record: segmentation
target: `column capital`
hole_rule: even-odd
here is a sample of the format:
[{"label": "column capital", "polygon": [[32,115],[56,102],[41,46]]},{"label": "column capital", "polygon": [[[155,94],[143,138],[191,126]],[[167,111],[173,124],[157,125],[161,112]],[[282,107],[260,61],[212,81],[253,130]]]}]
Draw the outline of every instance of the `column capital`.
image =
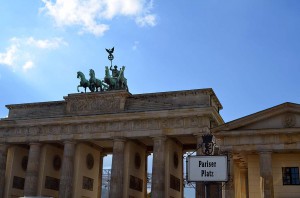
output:
[{"label": "column capital", "polygon": [[73,140],[63,140],[63,144],[65,145],[66,144],[76,144],[77,142]]},{"label": "column capital", "polygon": [[154,136],[151,136],[151,137],[154,141],[159,140],[167,141],[165,140],[167,140],[167,136],[163,135],[158,135]]},{"label": "column capital", "polygon": [[126,140],[126,138],[121,136],[115,136],[111,139],[113,139],[113,141],[121,141],[125,142]]},{"label": "column capital", "polygon": [[262,149],[257,151],[259,152],[257,153],[262,154],[271,154],[274,152],[270,149]]},{"label": "column capital", "polygon": [[39,142],[30,142],[28,143],[30,146],[33,145],[40,146],[42,144]]}]

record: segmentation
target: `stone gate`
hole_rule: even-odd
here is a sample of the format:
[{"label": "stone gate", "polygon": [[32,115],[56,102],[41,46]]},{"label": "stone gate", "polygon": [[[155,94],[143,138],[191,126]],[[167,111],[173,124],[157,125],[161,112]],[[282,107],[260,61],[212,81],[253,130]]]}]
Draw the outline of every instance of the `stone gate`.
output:
[{"label": "stone gate", "polygon": [[0,120],[0,197],[38,196],[61,197],[68,198],[75,197],[101,197],[101,185],[103,157],[107,154],[113,154],[110,193],[110,198],[133,198],[146,197],[147,189],[147,156],[153,152],[152,177],[152,197],[159,198],[169,197],[176,198],[183,198],[183,167],[182,156],[186,151],[195,150],[202,140],[201,136],[212,128],[223,123],[219,111],[222,107],[212,88],[192,90],[143,94],[131,94],[125,90],[74,94],[70,94],[61,101],[8,105],[9,117]]}]

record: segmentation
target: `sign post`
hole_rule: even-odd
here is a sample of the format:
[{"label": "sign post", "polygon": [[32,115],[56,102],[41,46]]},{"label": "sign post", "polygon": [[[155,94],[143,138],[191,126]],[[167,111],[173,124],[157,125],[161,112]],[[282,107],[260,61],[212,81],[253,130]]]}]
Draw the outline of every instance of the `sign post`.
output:
[{"label": "sign post", "polygon": [[198,146],[197,150],[201,148],[204,155],[199,155],[193,156],[191,155],[187,156],[186,160],[187,178],[187,182],[203,182],[205,185],[205,198],[209,198],[208,189],[211,182],[224,182],[228,181],[228,160],[226,155],[216,155],[214,137],[211,133],[209,134],[202,135],[203,143]]},{"label": "sign post", "polygon": [[188,178],[187,178],[189,182],[224,182],[228,180],[228,169],[227,164],[228,164],[227,160],[227,156],[188,156],[187,159],[187,164]]}]

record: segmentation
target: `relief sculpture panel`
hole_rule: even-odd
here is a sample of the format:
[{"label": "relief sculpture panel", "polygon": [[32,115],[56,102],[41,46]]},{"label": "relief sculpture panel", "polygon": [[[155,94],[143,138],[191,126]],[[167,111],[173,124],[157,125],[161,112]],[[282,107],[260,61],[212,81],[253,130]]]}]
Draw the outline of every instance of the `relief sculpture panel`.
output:
[{"label": "relief sculpture panel", "polygon": [[120,98],[110,98],[105,97],[107,98],[81,98],[74,100],[69,101],[68,103],[68,107],[69,113],[100,113],[119,112],[120,110]]}]

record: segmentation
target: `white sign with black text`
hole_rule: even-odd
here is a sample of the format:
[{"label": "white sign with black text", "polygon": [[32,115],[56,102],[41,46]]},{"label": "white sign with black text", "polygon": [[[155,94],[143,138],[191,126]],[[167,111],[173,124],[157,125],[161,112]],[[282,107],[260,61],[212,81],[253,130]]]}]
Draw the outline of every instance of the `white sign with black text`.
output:
[{"label": "white sign with black text", "polygon": [[196,181],[204,181],[202,182],[209,181],[219,181],[219,182],[228,180],[227,160],[227,156],[188,156],[187,159],[187,168],[188,178],[187,178],[189,182]]}]

